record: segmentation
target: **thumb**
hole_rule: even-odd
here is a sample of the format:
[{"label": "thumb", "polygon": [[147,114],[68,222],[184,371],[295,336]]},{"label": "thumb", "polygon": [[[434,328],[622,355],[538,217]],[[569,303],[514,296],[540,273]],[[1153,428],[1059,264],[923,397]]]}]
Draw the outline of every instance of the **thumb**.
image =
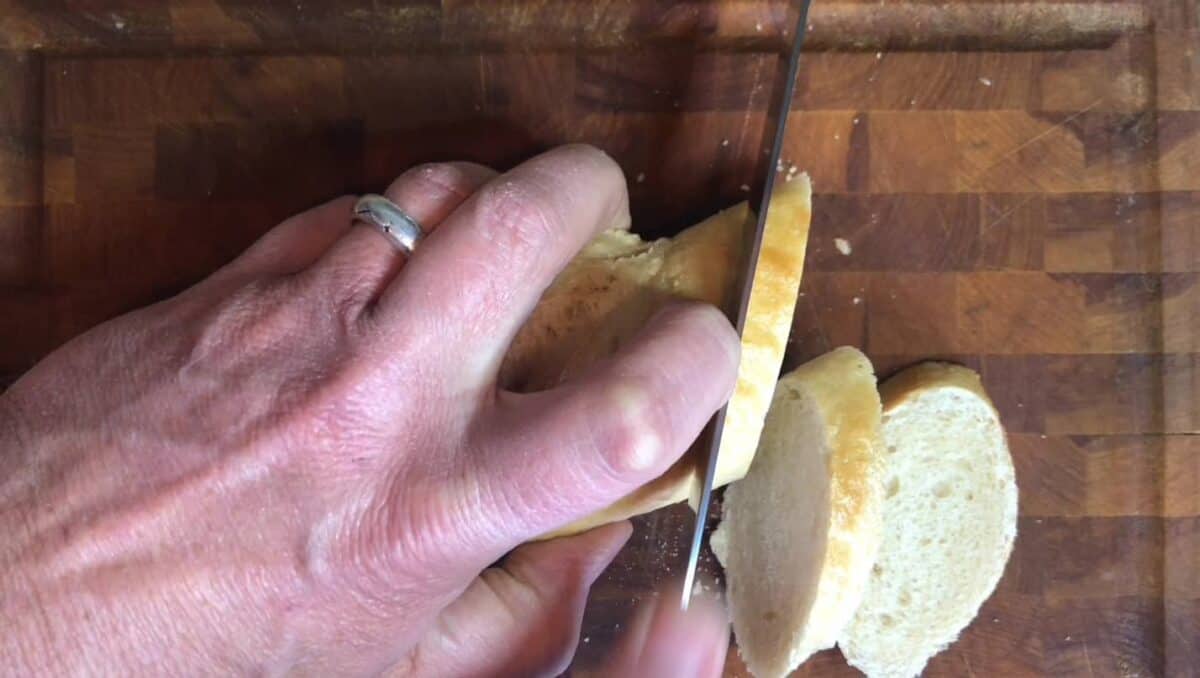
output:
[{"label": "thumb", "polygon": [[633,529],[627,521],[607,525],[576,536],[527,544],[516,549],[498,565],[485,570],[454,603],[447,607],[410,656],[409,662],[388,675],[557,675],[565,669],[575,653],[588,589],[625,543]]},{"label": "thumb", "polygon": [[619,644],[604,674],[650,678],[715,678],[721,675],[729,643],[729,621],[724,607],[718,599],[701,594],[693,596],[689,609],[685,612],[679,607],[681,588],[677,582],[643,605],[635,615],[629,631]]}]

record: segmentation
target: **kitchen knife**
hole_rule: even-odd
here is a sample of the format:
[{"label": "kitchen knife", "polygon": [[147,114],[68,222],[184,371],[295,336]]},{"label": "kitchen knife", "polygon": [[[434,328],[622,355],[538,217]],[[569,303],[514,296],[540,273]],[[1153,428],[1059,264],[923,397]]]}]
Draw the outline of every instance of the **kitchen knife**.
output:
[{"label": "kitchen knife", "polygon": [[[788,19],[794,19],[794,29],[783,36],[792,38],[787,52],[780,52],[776,70],[776,78],[764,125],[762,164],[754,176],[758,185],[752,186],[751,198],[759,207],[753,214],[756,221],[752,230],[746,232],[752,239],[744,249],[747,255],[742,268],[743,284],[737,308],[737,330],[740,337],[745,329],[747,313],[755,293],[757,266],[763,235],[770,217],[770,201],[775,183],[790,180],[790,174],[780,171],[780,158],[785,138],[786,125],[798,70],[799,59],[806,27],[809,0],[790,0],[787,7]],[[729,405],[728,403],[714,416],[696,511],[696,519],[683,583],[681,607],[687,611],[691,597],[710,504],[720,447]],[[735,391],[730,403],[739,397]]]}]

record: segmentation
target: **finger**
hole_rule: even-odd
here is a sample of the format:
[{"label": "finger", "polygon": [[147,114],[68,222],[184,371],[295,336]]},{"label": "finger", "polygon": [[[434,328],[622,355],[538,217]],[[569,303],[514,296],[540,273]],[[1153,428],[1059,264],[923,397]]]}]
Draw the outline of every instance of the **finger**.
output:
[{"label": "finger", "polygon": [[[470,482],[482,484],[475,496],[483,497],[478,515],[470,518],[476,539],[512,539],[516,544],[546,533],[606,507],[662,473],[684,453],[735,386],[739,341],[726,317],[710,305],[680,304],[668,307],[655,316],[628,348],[580,380],[541,394],[503,397],[481,431],[493,442],[487,454],[468,457]],[[490,545],[494,549],[512,548],[501,542]]]},{"label": "finger", "polygon": [[559,675],[565,669],[576,650],[588,589],[621,548],[631,533],[630,523],[622,521],[572,537],[523,545],[507,557],[500,566],[487,569],[440,617],[437,624],[421,642],[409,661],[388,675]]},{"label": "finger", "polygon": [[629,631],[619,644],[604,675],[638,676],[648,678],[714,678],[721,675],[729,643],[729,623],[726,610],[717,598],[702,594],[694,596],[686,613],[678,603],[682,589],[675,583],[643,605],[635,615]]},{"label": "finger", "polygon": [[566,263],[601,229],[628,223],[628,199],[623,173],[610,157],[590,146],[574,145],[557,148],[526,162],[485,185],[451,215],[435,235],[424,240],[407,265],[402,278],[385,292],[378,305],[379,319],[385,327],[408,332],[415,341],[429,343],[420,347],[424,355],[435,352],[451,356],[463,370],[495,369],[515,334],[546,288]]},{"label": "finger", "polygon": [[351,212],[355,199],[351,196],[343,196],[286,219],[266,233],[241,255],[218,273],[216,277],[236,277],[242,279],[255,277],[287,275],[303,270],[312,264],[342,235],[349,229]]},{"label": "finger", "polygon": [[[403,263],[404,257],[387,237],[372,226],[360,224],[345,230],[343,234],[312,267],[308,274],[332,298],[364,303],[375,298]],[[480,187],[497,174],[494,170],[474,163],[456,162],[429,164],[410,169],[393,181],[384,194],[419,224],[426,233],[432,232],[450,214]]]}]

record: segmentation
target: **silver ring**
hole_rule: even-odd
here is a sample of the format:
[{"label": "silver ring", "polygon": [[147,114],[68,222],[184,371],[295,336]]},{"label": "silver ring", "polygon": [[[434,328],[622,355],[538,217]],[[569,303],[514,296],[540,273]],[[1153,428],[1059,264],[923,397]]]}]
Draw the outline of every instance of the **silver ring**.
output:
[{"label": "silver ring", "polygon": [[381,232],[400,250],[407,254],[411,254],[420,240],[425,236],[419,223],[390,200],[383,196],[374,194],[369,194],[361,197],[356,203],[353,210],[355,218],[375,227]]}]

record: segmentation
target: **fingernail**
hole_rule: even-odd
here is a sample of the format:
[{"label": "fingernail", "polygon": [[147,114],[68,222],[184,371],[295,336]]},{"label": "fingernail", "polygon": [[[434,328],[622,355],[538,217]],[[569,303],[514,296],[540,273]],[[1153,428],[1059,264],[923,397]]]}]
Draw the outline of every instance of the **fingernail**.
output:
[{"label": "fingernail", "polygon": [[658,437],[653,430],[645,426],[639,427],[635,423],[645,421],[645,413],[649,405],[649,399],[643,390],[627,386],[621,386],[613,389],[611,396],[623,421],[634,424],[628,432],[629,438],[623,441],[619,449],[622,455],[613,462],[619,468],[635,473],[645,471],[658,465],[661,461],[663,450]]}]

